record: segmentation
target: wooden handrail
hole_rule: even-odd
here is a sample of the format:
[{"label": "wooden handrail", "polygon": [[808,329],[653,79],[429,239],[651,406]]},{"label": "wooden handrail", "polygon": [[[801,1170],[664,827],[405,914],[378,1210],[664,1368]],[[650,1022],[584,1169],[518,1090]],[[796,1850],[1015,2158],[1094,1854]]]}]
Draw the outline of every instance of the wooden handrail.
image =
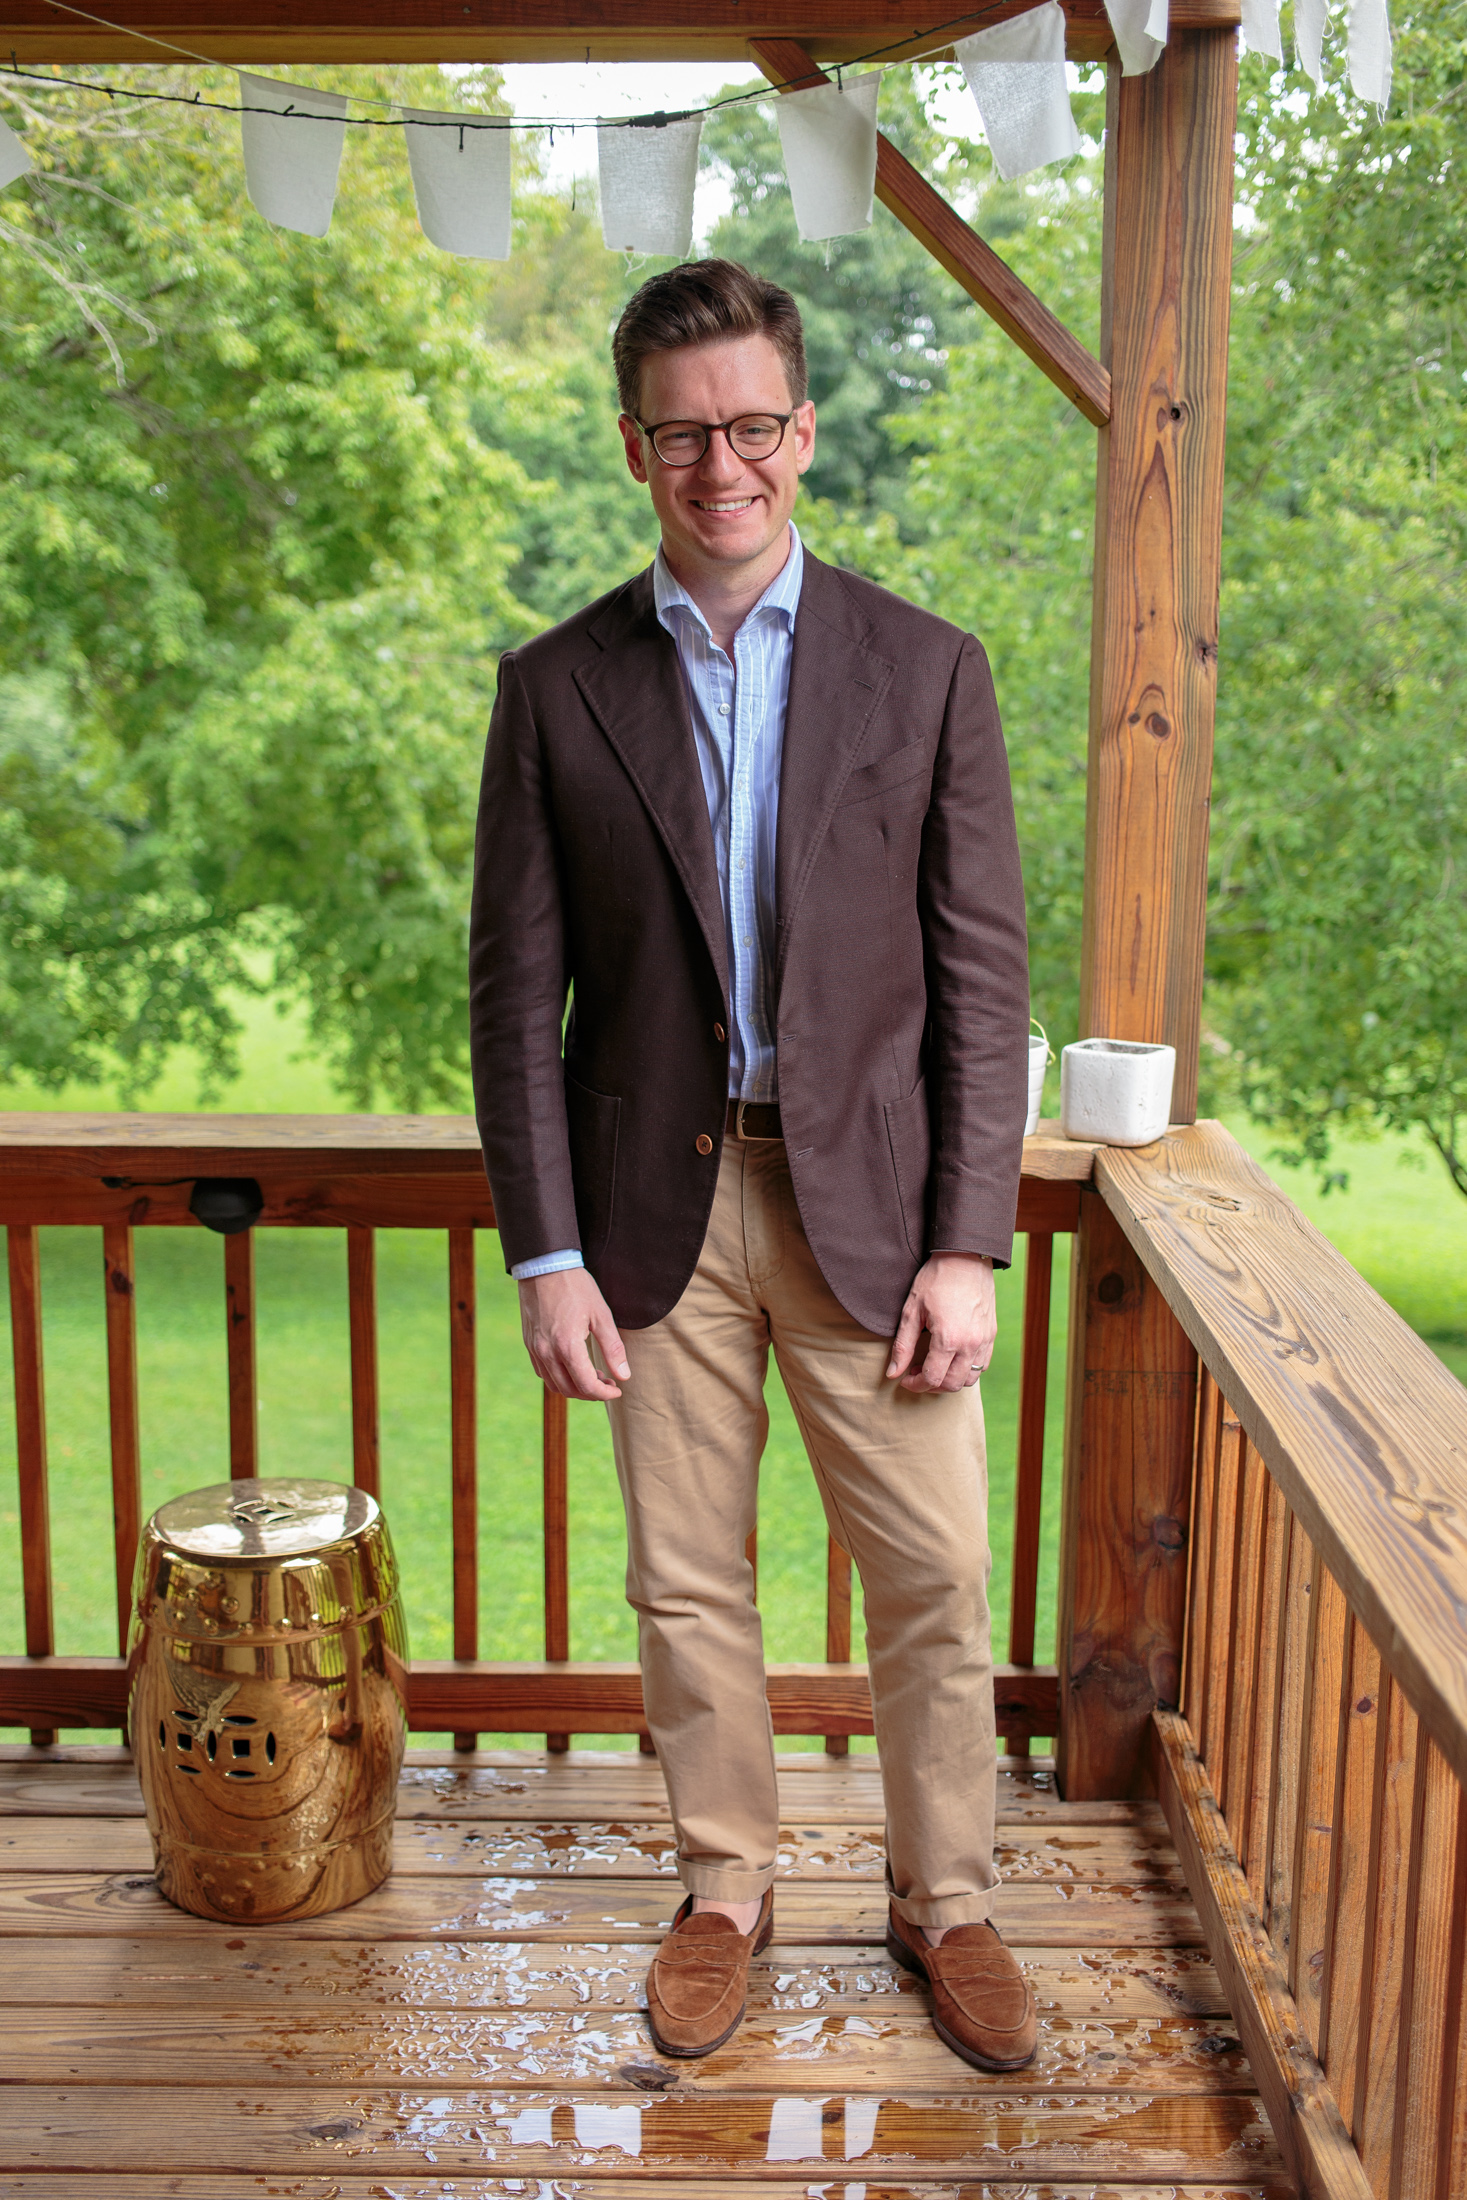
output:
[{"label": "wooden handrail", "polygon": [[1467,1775],[1467,1390],[1218,1123],[1200,1121],[1140,1150],[1102,1149],[1096,1159],[1095,1186],[1154,1281],[1411,1705],[1461,1782]]},{"label": "wooden handrail", "polygon": [[[262,1193],[257,1227],[342,1227],[348,1280],[353,1478],[375,1495],[380,1489],[380,1413],[374,1235],[381,1228],[443,1229],[448,1244],[453,1661],[414,1664],[409,1691],[411,1724],[450,1731],[469,1750],[481,1731],[545,1731],[551,1748],[564,1748],[574,1732],[646,1732],[637,1670],[572,1662],[568,1596],[565,1402],[546,1393],[542,1433],[545,1515],[545,1664],[479,1662],[474,1233],[495,1223],[472,1117],[314,1117],[0,1114],[0,1223],[8,1226],[12,1272],[28,1656],[0,1660],[0,1723],[24,1723],[48,1739],[54,1726],[113,1725],[123,1716],[123,1669],[119,1661],[57,1657],[51,1618],[37,1226],[101,1224],[106,1248],[116,1567],[121,1611],[140,1523],[133,1231],[138,1226],[199,1227],[189,1203],[200,1178],[253,1178]],[[1017,1478],[1013,1663],[994,1678],[997,1727],[1017,1748],[1058,1726],[1056,1672],[1033,1661],[1052,1234],[1074,1229],[1095,1149],[1061,1139],[1052,1123],[1026,1142],[1017,1227],[1031,1239]],[[850,1660],[850,1559],[832,1543],[827,1550],[826,1665],[771,1669],[771,1708],[777,1732],[824,1734],[834,1752],[874,1726],[866,1668]],[[229,1379],[230,1472],[256,1472],[254,1230],[223,1240]]]}]

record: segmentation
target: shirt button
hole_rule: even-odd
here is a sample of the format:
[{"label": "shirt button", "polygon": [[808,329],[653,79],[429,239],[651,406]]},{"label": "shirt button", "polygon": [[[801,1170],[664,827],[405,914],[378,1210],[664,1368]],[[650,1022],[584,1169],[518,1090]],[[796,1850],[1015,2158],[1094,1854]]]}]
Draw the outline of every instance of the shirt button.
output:
[{"label": "shirt button", "polygon": [[730,705],[724,704],[719,706],[719,714],[723,716],[730,716]]},{"label": "shirt button", "polygon": [[722,1043],[726,1040],[727,1035],[725,1029],[721,1023],[715,1022],[713,1026],[713,1034],[717,1042]]},{"label": "shirt button", "polygon": [[699,1134],[695,1142],[697,1152],[704,1156],[711,1154],[713,1147],[713,1140],[706,1134]]}]

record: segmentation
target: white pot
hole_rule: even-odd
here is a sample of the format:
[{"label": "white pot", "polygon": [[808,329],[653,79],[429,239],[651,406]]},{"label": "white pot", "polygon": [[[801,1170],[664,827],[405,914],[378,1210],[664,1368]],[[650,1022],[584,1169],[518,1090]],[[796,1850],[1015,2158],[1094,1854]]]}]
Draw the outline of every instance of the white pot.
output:
[{"label": "white pot", "polygon": [[1175,1066],[1175,1048],[1165,1045],[1092,1038],[1063,1048],[1061,1070],[1061,1126],[1066,1137],[1123,1146],[1141,1146],[1162,1136],[1169,1122]]},{"label": "white pot", "polygon": [[1029,1044],[1028,1071],[1028,1112],[1025,1128],[1025,1136],[1033,1135],[1039,1125],[1044,1083],[1050,1052],[1047,1037],[1030,1035]]}]

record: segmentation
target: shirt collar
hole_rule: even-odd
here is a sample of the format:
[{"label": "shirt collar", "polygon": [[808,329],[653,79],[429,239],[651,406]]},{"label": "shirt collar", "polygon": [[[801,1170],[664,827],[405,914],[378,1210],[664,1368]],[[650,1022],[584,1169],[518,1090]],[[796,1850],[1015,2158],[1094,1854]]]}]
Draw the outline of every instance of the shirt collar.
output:
[{"label": "shirt collar", "polygon": [[[747,616],[745,624],[767,610],[782,617],[788,630],[792,631],[801,590],[803,574],[803,545],[794,521],[789,521],[790,553],[784,565]],[[710,635],[711,630],[703,613],[672,574],[659,542],[653,565],[654,602],[659,621],[670,633],[673,629],[669,613],[686,610]]]}]

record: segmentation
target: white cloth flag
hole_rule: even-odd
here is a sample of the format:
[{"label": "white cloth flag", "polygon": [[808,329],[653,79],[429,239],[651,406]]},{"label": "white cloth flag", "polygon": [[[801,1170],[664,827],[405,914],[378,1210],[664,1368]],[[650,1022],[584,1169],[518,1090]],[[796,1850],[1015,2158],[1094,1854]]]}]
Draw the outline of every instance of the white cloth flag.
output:
[{"label": "white cloth flag", "polygon": [[1128,76],[1148,73],[1158,60],[1166,42],[1168,22],[1168,0],[1105,0],[1106,10],[1121,60],[1123,74]]},{"label": "white cloth flag", "polygon": [[975,100],[999,177],[1009,181],[1079,151],[1080,141],[1071,110],[1065,67],[1065,16],[1058,0],[1044,0],[1044,4],[956,43],[954,51]]},{"label": "white cloth flag", "polygon": [[1347,26],[1347,60],[1351,87],[1358,98],[1383,110],[1389,102],[1392,79],[1392,41],[1386,0],[1353,0]]},{"label": "white cloth flag", "polygon": [[1317,86],[1322,76],[1322,43],[1329,12],[1329,0],[1295,0],[1294,19],[1294,36],[1297,62]]},{"label": "white cloth flag", "polygon": [[511,178],[511,130],[507,123],[489,125],[486,118],[403,108],[402,115],[420,227],[431,242],[444,251],[475,259],[502,260],[510,257],[512,217]]},{"label": "white cloth flag", "polygon": [[34,163],[23,140],[0,120],[0,190],[32,170]]},{"label": "white cloth flag", "polygon": [[876,109],[881,73],[878,69],[839,87],[826,85],[779,96],[775,109],[783,154],[799,235],[804,242],[818,241],[866,229],[872,220],[877,146]]},{"label": "white cloth flag", "polygon": [[345,134],[346,96],[238,72],[243,148],[248,193],[254,206],[270,223],[311,236],[324,236],[329,231]]},{"label": "white cloth flag", "polygon": [[1280,21],[1279,0],[1242,0],[1241,25],[1246,48],[1282,62],[1283,54]]},{"label": "white cloth flag", "polygon": [[694,115],[657,125],[598,124],[598,161],[603,237],[607,247],[665,256],[684,256],[692,240],[693,209],[702,116]]}]

